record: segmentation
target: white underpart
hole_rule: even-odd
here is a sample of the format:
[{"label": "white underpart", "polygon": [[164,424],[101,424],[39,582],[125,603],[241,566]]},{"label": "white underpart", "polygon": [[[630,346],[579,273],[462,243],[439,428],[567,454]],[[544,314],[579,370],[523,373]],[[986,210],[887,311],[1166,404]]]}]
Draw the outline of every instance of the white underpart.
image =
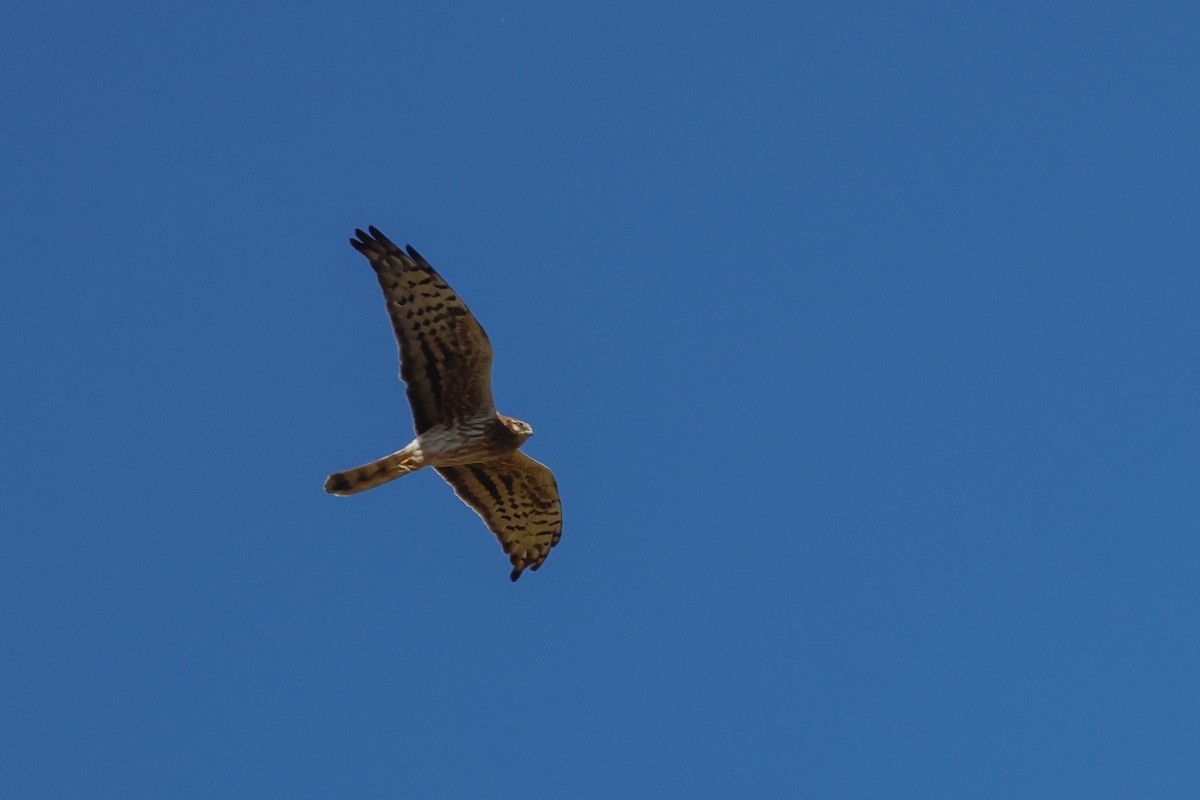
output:
[{"label": "white underpart", "polygon": [[484,437],[485,426],[493,420],[484,418],[450,426],[437,426],[419,435],[405,450],[409,451],[422,466],[452,466],[476,462],[486,456],[487,443]]}]

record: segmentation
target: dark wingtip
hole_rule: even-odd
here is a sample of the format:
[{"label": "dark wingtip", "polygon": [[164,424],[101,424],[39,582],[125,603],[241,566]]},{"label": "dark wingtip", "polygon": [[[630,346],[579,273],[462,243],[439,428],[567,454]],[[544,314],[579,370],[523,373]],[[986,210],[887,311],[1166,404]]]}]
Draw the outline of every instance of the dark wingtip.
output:
[{"label": "dark wingtip", "polygon": [[[375,263],[377,257],[389,255],[397,255],[404,264],[406,255],[386,236],[379,229],[372,225],[365,232],[361,229],[355,229],[356,239],[349,239],[350,243],[356,250],[365,255]],[[428,268],[428,263],[410,246],[407,247],[408,258],[414,261],[419,261]]]},{"label": "dark wingtip", "polygon": [[523,568],[521,567],[516,567],[510,575],[510,580],[515,583],[519,578],[522,572]]},{"label": "dark wingtip", "polygon": [[400,251],[395,244],[375,226],[370,225],[365,233],[360,229],[355,230],[358,241],[351,240],[352,245],[361,252],[365,252],[364,248],[370,248],[370,246],[375,245],[373,249],[381,252]]}]

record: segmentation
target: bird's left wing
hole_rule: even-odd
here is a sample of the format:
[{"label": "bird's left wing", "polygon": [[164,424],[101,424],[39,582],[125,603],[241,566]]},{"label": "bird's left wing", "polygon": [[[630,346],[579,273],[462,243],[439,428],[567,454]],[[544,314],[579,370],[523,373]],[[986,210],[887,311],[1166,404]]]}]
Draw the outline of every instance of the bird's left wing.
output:
[{"label": "bird's left wing", "polygon": [[463,501],[476,511],[499,540],[513,567],[510,577],[515,582],[526,567],[536,571],[546,559],[550,550],[561,539],[562,525],[561,503],[556,481],[551,470],[539,462],[517,451],[512,456],[464,466],[435,467]]}]

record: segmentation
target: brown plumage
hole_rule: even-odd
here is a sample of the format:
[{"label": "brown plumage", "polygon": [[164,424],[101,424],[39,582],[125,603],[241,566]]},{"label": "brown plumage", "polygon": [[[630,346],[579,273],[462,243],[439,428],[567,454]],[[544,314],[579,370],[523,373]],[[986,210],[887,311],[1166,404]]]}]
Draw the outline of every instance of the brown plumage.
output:
[{"label": "brown plumage", "polygon": [[515,581],[526,567],[536,571],[562,535],[561,506],[555,478],[548,468],[518,450],[534,431],[527,423],[497,413],[493,402],[490,378],[493,351],[485,332],[466,306],[438,274],[410,245],[403,251],[372,226],[367,234],[358,229],[351,244],[369,260],[382,288],[400,352],[401,372],[412,411],[417,438],[403,449],[361,467],[328,476],[324,489],[331,494],[348,495],[367,490],[431,465],[480,516],[498,538],[513,567],[510,577]]}]

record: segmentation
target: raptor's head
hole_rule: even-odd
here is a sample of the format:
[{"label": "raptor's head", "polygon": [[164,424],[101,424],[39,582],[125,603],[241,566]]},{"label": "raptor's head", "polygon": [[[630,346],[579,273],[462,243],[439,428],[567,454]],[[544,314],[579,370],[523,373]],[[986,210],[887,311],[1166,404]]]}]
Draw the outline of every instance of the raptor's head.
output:
[{"label": "raptor's head", "polygon": [[508,430],[514,434],[518,441],[517,446],[523,443],[534,434],[532,426],[525,422],[517,419],[505,416],[501,414],[497,414],[498,417]]}]

